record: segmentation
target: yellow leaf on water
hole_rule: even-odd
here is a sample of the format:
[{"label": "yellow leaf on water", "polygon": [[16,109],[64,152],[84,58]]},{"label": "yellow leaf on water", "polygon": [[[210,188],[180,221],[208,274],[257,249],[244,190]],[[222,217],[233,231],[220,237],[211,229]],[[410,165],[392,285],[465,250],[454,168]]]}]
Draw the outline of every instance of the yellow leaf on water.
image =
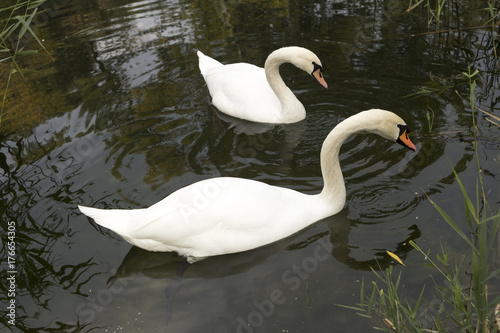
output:
[{"label": "yellow leaf on water", "polygon": [[406,266],[399,257],[395,254],[389,251],[386,251],[391,257],[404,266]]}]

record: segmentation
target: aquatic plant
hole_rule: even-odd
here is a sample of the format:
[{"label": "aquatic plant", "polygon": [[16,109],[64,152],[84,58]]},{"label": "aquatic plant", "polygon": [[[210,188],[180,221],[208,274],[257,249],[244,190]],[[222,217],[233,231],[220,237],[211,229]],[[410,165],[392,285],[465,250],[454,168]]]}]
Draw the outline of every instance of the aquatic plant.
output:
[{"label": "aquatic plant", "polygon": [[[467,232],[462,231],[458,223],[452,218],[436,203],[429,198],[430,202],[453,230],[466,242],[470,251],[457,263],[451,263],[445,249],[441,246],[441,254],[436,255],[436,262],[414,242],[410,241],[411,245],[424,256],[428,266],[444,278],[444,283],[435,283],[435,298],[425,303],[431,305],[423,309],[422,305],[425,286],[416,301],[411,302],[404,298],[401,286],[401,271],[394,282],[392,265],[385,270],[385,275],[372,270],[378,280],[372,282],[373,288],[370,295],[365,296],[364,280],[361,287],[359,306],[342,306],[357,311],[359,315],[377,320],[384,325],[375,328],[391,332],[495,332],[499,331],[500,296],[493,297],[488,291],[488,286],[492,279],[500,274],[500,269],[492,269],[489,263],[499,233],[500,221],[500,212],[493,213],[487,202],[482,178],[477,146],[477,129],[475,121],[475,94],[477,70],[473,71],[469,67],[467,72],[462,73],[468,78],[470,87],[469,101],[472,112],[473,126],[473,144],[478,165],[478,182],[474,197],[469,195],[457,172],[453,171],[464,200],[465,216],[469,228]],[[469,281],[463,282],[464,265],[466,261],[472,268]],[[377,282],[381,282],[381,288]]]},{"label": "aquatic plant", "polygon": [[[38,7],[48,0],[39,0],[29,1],[18,1],[13,5],[0,8],[0,14],[7,12],[9,17],[0,21],[2,27],[0,33],[0,64],[3,65],[9,63],[8,75],[2,96],[0,106],[0,124],[4,113],[7,94],[12,76],[17,73],[24,77],[23,69],[19,66],[18,58],[39,53],[34,49],[25,49],[25,45],[20,42],[27,36],[32,36],[45,52],[50,55],[40,40],[30,26],[35,16],[38,12]],[[30,34],[26,35],[27,31]]]},{"label": "aquatic plant", "polygon": [[[482,48],[464,58],[464,63],[470,63],[475,61],[474,59],[483,58],[487,68],[482,71],[496,74],[500,69],[500,62],[498,52],[498,35],[497,31],[500,24],[499,0],[491,0],[487,2],[458,2],[446,0],[411,0],[406,11],[408,13],[426,16],[427,31],[412,35],[412,37],[418,36],[427,37],[428,42],[441,45],[443,53],[452,53],[462,45],[472,44],[474,40],[481,39]],[[425,97],[430,95],[437,96],[444,95],[448,92],[467,87],[470,83],[467,73],[458,73],[451,75],[447,72],[440,74],[440,68],[446,68],[446,64],[435,64],[437,70],[429,72],[429,81],[417,88],[416,92],[410,94],[404,97],[411,98]],[[476,107],[480,111],[489,116],[488,120],[499,127],[500,121],[494,115]],[[434,114],[426,110],[426,115],[429,131],[433,129]],[[497,87],[496,83],[488,84],[484,82],[486,86]],[[479,15],[470,16],[470,12],[483,13]],[[494,74],[489,79],[494,82]]]}]

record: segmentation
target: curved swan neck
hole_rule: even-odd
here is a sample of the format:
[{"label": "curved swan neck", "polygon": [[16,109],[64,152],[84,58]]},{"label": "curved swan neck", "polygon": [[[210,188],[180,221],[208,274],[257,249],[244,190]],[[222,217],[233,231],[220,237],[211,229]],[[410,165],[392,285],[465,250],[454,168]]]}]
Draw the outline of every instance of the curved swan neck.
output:
[{"label": "curved swan neck", "polygon": [[265,74],[268,82],[281,104],[284,118],[290,122],[301,120],[305,117],[305,109],[301,103],[286,85],[283,80],[279,72],[280,65],[287,62],[292,64],[292,58],[295,53],[294,48],[288,47],[276,50],[269,55],[265,63]]},{"label": "curved swan neck", "polygon": [[339,200],[339,198],[343,198],[342,202],[337,203],[343,207],[345,202],[346,190],[342,172],[339,161],[340,148],[347,138],[356,133],[362,131],[369,131],[373,132],[376,126],[377,120],[370,117],[370,114],[365,111],[357,114],[346,119],[340,123],[329,133],[322,146],[320,158],[322,171],[324,182],[324,186],[321,195],[326,197],[329,200]]},{"label": "curved swan neck", "polygon": [[[341,145],[343,144],[350,134],[344,133],[337,131],[338,125],[329,134],[323,143],[320,155],[321,168],[324,184],[321,194],[321,196],[325,196],[328,201],[338,200],[338,198],[345,198],[346,192],[343,175],[341,169],[339,161],[339,156]],[[346,199],[341,203],[342,207]]]}]

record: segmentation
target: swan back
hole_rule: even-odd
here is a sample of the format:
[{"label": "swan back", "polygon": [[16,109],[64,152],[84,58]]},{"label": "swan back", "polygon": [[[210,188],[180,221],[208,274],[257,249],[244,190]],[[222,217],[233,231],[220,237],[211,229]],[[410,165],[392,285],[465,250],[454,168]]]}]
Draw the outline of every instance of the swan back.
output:
[{"label": "swan back", "polygon": [[175,251],[182,255],[193,257],[202,257],[243,251],[258,247],[288,236],[315,221],[324,217],[322,202],[314,201],[314,197],[286,188],[273,186],[260,182],[245,179],[228,177],[220,177],[200,181],[178,190],[147,209],[129,210],[103,210],[79,206],[80,211],[92,218],[99,224],[114,231],[130,243],[150,251]]}]

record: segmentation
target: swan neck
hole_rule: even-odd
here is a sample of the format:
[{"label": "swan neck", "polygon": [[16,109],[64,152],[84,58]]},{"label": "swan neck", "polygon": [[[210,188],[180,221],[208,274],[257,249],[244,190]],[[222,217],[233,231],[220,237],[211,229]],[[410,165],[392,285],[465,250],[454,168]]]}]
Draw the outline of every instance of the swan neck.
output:
[{"label": "swan neck", "polygon": [[[303,106],[290,89],[286,85],[281,76],[279,71],[280,65],[287,62],[291,64],[291,56],[282,50],[280,48],[269,55],[265,63],[265,72],[266,78],[271,88],[281,103],[283,115],[285,119],[289,119],[291,121],[295,121],[302,120],[305,116],[305,110]],[[296,118],[298,119],[291,119]]]},{"label": "swan neck", "polygon": [[[343,208],[345,201],[346,192],[344,180],[339,161],[339,155],[342,144],[354,133],[364,130],[366,127],[363,120],[359,117],[353,116],[340,123],[332,130],[324,141],[321,151],[321,168],[324,181],[324,186],[321,195],[327,198],[327,200],[334,201]],[[343,202],[340,202],[340,197]]]}]

